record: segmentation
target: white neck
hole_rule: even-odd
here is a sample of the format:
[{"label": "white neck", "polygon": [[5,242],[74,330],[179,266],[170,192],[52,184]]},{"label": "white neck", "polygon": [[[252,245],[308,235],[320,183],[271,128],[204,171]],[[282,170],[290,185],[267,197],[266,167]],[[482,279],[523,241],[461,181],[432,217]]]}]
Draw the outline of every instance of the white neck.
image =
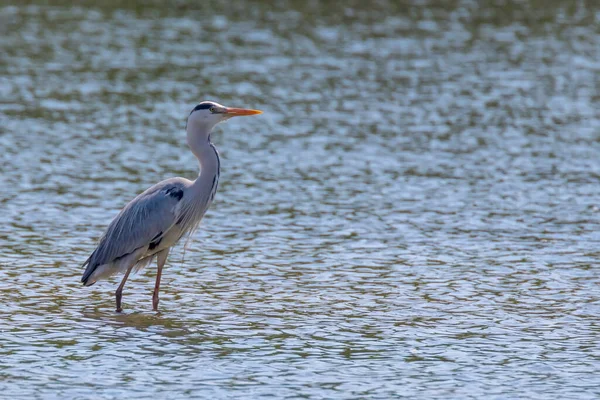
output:
[{"label": "white neck", "polygon": [[191,232],[195,229],[213,200],[218,186],[220,170],[220,162],[218,154],[215,148],[210,141],[210,130],[213,128],[203,124],[189,124],[186,128],[187,134],[187,141],[191,150],[198,160],[200,165],[200,171],[199,175],[189,188],[190,197],[186,194],[183,199],[181,209],[181,214],[183,217],[181,224],[182,232]]},{"label": "white neck", "polygon": [[194,182],[193,186],[198,190],[210,190],[213,179],[217,179],[220,172],[220,162],[218,154],[215,148],[210,141],[210,132],[213,127],[197,126],[187,126],[187,140],[189,147],[198,160],[200,165],[200,172],[198,177]]}]

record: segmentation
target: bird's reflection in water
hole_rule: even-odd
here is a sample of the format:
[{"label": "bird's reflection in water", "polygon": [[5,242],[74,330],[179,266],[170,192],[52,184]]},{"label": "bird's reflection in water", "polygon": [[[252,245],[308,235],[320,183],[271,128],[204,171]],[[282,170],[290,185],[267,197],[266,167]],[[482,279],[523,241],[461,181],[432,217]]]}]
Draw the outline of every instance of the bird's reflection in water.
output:
[{"label": "bird's reflection in water", "polygon": [[83,317],[90,320],[101,321],[113,327],[117,330],[124,328],[134,328],[138,330],[146,332],[150,330],[157,334],[170,337],[176,337],[193,333],[196,329],[184,323],[178,318],[170,317],[169,313],[140,311],[129,311],[118,313],[113,310],[107,310],[104,308],[101,310],[87,310],[82,313]]}]

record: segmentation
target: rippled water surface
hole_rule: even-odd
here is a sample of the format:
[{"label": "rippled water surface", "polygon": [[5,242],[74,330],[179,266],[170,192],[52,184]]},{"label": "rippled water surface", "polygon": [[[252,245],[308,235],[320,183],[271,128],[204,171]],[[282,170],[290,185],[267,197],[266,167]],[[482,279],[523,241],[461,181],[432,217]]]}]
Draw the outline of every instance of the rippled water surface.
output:
[{"label": "rippled water surface", "polygon": [[[338,398],[598,398],[600,394],[600,315],[598,259],[600,255],[600,3],[589,1],[395,1],[323,3],[288,0],[276,2],[159,2],[136,6],[128,2],[81,2],[74,8],[66,2],[1,2],[0,11],[0,289],[0,389],[6,398]],[[119,278],[87,288],[80,287],[81,265],[110,221],[126,202],[155,182],[173,176],[195,177],[198,165],[185,144],[184,121],[191,108],[205,98],[228,105],[263,109],[263,116],[229,121],[212,135],[222,157],[221,185],[214,204],[184,253],[182,243],[172,252],[164,273],[160,313],[150,311],[155,265],[134,276],[124,290],[124,314],[115,314],[113,294]]]}]

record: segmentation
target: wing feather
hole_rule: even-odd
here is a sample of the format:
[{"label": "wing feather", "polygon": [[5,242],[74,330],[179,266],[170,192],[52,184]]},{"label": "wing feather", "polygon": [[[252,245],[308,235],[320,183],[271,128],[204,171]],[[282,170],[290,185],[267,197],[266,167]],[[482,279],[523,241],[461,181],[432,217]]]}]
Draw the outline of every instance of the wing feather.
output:
[{"label": "wing feather", "polygon": [[111,263],[141,248],[157,242],[168,232],[179,218],[179,209],[178,204],[182,198],[186,184],[182,179],[174,178],[159,183],[151,187],[139,195],[123,208],[119,214],[113,220],[100,240],[96,249],[83,265],[87,267],[82,278],[82,282],[86,282],[98,266]]}]

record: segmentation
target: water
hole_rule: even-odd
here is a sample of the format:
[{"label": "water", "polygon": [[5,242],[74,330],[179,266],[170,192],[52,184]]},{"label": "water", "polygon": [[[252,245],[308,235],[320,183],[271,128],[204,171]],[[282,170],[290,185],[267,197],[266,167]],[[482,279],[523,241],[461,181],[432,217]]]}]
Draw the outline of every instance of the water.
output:
[{"label": "water", "polygon": [[[323,398],[536,398],[592,399],[600,396],[599,210],[600,186],[600,4],[581,1],[384,1],[325,5],[291,0],[276,3],[246,2],[132,6],[112,1],[71,7],[67,2],[3,2],[0,11],[0,156],[3,185],[0,195],[0,385],[5,398]],[[206,98],[228,105],[263,109],[265,115],[229,121],[212,136],[222,155],[221,183],[216,200],[184,254],[182,244],[172,253],[164,274],[159,314],[150,311],[155,265],[132,278],[124,291],[124,314],[115,314],[113,293],[119,278],[88,288],[80,287],[80,267],[110,220],[126,202],[153,183],[172,176],[195,177],[197,164],[185,145],[184,126],[189,109]]]}]

